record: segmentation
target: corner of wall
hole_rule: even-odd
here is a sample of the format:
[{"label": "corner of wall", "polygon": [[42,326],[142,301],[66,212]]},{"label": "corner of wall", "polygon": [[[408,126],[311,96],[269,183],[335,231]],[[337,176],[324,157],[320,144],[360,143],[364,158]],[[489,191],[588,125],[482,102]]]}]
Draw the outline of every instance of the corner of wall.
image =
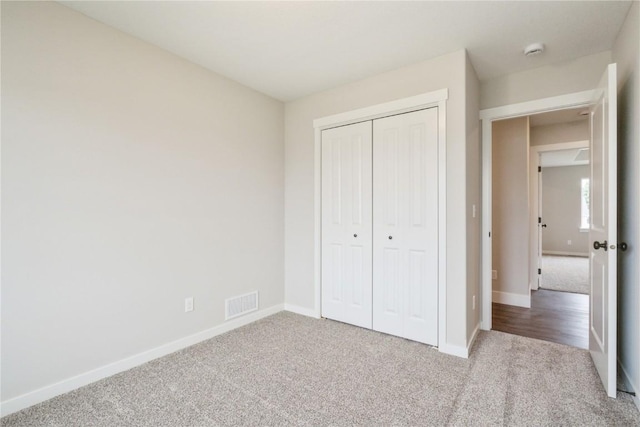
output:
[{"label": "corner of wall", "polygon": [[465,123],[466,129],[466,194],[465,198],[466,208],[466,236],[467,240],[466,255],[467,274],[466,317],[466,337],[468,345],[472,344],[480,323],[480,303],[481,257],[482,253],[481,246],[481,228],[482,166],[480,124],[479,115],[480,93],[480,83],[475,70],[466,51],[465,52],[465,109],[466,119]]},{"label": "corner of wall", "polygon": [[478,323],[473,329],[469,339],[465,346],[460,346],[452,344],[447,343],[443,345],[438,348],[439,352],[467,359],[470,357],[473,347],[480,330],[480,323]]}]

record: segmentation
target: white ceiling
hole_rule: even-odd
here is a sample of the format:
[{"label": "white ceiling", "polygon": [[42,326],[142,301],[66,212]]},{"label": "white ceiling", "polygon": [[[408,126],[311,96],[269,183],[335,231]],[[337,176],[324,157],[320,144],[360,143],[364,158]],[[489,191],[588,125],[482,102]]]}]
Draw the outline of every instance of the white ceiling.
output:
[{"label": "white ceiling", "polygon": [[537,114],[529,116],[530,120],[530,126],[532,127],[550,125],[554,124],[575,122],[588,120],[589,116],[580,114],[589,110],[583,107],[584,108],[560,110]]},{"label": "white ceiling", "polygon": [[[573,149],[543,152],[540,156],[540,165],[544,167],[577,166],[578,165],[588,165],[589,163],[588,157],[589,149]],[[587,160],[582,160],[586,156]],[[576,160],[578,157],[580,160]]]},{"label": "white ceiling", "polygon": [[[410,2],[398,1],[363,2],[289,2],[139,1],[60,1],[64,5],[273,97],[286,101],[461,49],[466,48],[481,80],[567,60],[610,49],[631,4],[627,1],[557,1],[463,2],[441,1]],[[528,58],[521,53],[525,46],[538,40],[548,47],[543,54]]]},{"label": "white ceiling", "polygon": [[[581,165],[589,165],[589,149],[574,149],[551,151],[541,153],[540,158],[540,166],[545,167],[574,166]],[[587,109],[583,108],[575,108],[542,113],[529,116],[531,127],[583,121],[588,120],[589,116],[579,114]]]}]

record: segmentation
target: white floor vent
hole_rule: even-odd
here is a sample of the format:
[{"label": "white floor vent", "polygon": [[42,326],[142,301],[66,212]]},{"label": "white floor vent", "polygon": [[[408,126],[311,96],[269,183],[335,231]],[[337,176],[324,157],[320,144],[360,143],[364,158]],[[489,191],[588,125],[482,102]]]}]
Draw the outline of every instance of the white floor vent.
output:
[{"label": "white floor vent", "polygon": [[256,291],[250,293],[226,299],[225,302],[225,320],[227,320],[258,310],[258,292]]}]

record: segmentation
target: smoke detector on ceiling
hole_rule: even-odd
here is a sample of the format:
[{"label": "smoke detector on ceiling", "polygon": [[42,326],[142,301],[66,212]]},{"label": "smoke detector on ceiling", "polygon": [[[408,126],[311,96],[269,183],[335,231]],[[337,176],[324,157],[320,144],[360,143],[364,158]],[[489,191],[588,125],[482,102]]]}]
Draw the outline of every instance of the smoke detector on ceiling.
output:
[{"label": "smoke detector on ceiling", "polygon": [[544,51],[544,44],[540,43],[533,43],[528,46],[524,49],[524,53],[526,57],[538,55]]}]

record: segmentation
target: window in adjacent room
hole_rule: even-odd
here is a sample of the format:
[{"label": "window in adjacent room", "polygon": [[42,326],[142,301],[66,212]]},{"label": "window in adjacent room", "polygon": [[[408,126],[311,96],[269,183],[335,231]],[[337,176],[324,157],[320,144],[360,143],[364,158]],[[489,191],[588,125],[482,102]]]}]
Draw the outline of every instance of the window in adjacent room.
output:
[{"label": "window in adjacent room", "polygon": [[589,230],[590,222],[589,203],[590,193],[589,178],[582,178],[581,181],[581,219],[580,230],[585,232]]}]

